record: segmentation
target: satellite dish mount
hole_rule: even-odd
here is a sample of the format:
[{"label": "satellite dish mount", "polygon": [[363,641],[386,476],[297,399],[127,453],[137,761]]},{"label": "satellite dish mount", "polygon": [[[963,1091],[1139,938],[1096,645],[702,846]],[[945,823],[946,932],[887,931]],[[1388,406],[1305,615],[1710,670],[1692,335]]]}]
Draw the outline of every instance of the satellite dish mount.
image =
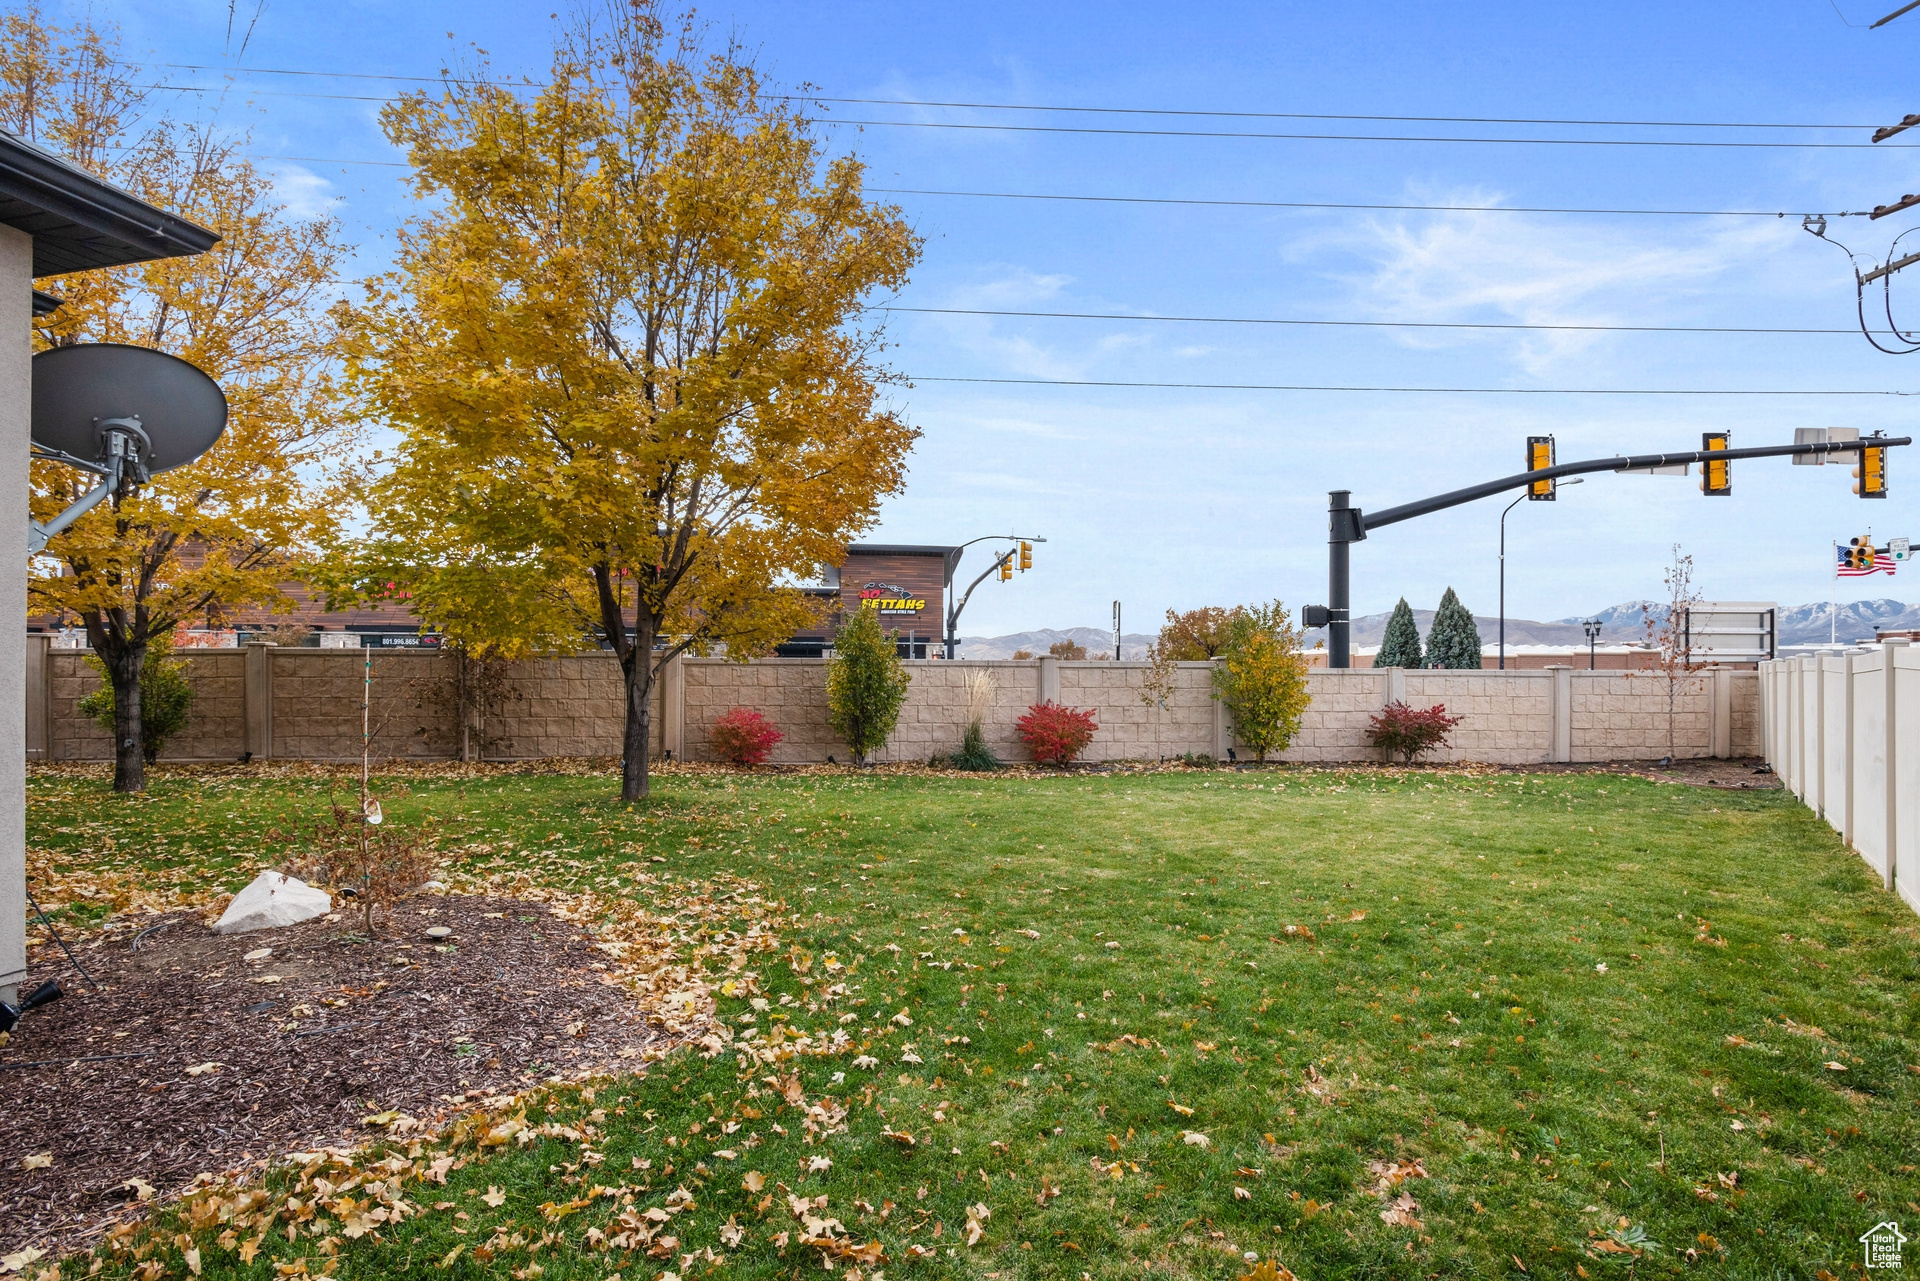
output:
[{"label": "satellite dish mount", "polygon": [[32,456],[99,475],[103,481],[47,523],[29,522],[28,553],[42,552],[52,538],[109,497],[124,499],[157,474],[199,459],[220,437],[228,420],[226,398],[212,379],[192,364],[158,351],[119,344],[86,344],[52,349],[35,355],[32,412]]}]

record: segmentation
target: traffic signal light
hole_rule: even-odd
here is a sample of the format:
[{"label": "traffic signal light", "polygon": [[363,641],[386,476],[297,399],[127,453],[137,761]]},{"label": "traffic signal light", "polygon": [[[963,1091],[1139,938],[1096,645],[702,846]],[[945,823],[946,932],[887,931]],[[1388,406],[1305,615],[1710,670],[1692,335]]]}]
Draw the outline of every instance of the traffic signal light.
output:
[{"label": "traffic signal light", "polygon": [[[1706,460],[1702,468],[1701,491],[1706,496],[1730,496],[1731,490],[1729,460]],[[1723,451],[1730,449],[1730,435],[1725,432],[1703,432],[1702,449],[1708,451]]]},{"label": "traffic signal light", "polygon": [[[1555,460],[1554,436],[1530,436],[1527,440],[1527,472],[1538,471],[1553,467]],[[1551,501],[1555,499],[1555,482],[1550,479],[1530,483],[1527,496],[1531,500]]]},{"label": "traffic signal light", "polygon": [[1033,565],[1033,546],[1031,542],[1023,541],[1019,545],[1019,569],[1023,572],[1031,569]]},{"label": "traffic signal light", "polygon": [[1885,447],[1868,444],[1866,438],[1862,443],[1853,472],[1855,480],[1853,492],[1862,498],[1883,499],[1887,496],[1886,457]]},{"label": "traffic signal light", "polygon": [[1862,570],[1871,569],[1875,562],[1875,553],[1870,536],[1857,536],[1850,540],[1845,553],[1847,567]]},{"label": "traffic signal light", "polygon": [[1001,560],[999,566],[999,581],[1010,581],[1013,576],[1014,562],[1014,556],[1012,552],[1008,552]]}]

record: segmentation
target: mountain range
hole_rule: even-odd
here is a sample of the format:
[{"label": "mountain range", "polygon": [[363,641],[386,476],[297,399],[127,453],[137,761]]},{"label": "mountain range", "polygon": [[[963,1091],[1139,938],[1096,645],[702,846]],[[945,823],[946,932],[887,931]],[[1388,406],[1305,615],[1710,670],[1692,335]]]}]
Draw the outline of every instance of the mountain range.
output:
[{"label": "mountain range", "polygon": [[[1843,643],[1872,640],[1877,629],[1920,628],[1920,608],[1887,597],[1841,604],[1837,612],[1826,602],[1779,608],[1776,616],[1777,644],[1783,646],[1827,643],[1831,635]],[[1080,627],[1061,630],[1042,629],[995,637],[961,637],[959,657],[981,659],[1006,659],[1021,650],[1043,656],[1051,645],[1065,639],[1086,647],[1090,654],[1112,650],[1111,630]],[[1649,612],[1657,619],[1664,614],[1665,603],[1628,600],[1588,616],[1602,622],[1600,645],[1632,644],[1646,639],[1644,619]],[[1543,622],[1509,617],[1506,621],[1506,639],[1509,646],[1584,646],[1587,642],[1581,616]],[[1353,619],[1352,645],[1371,648],[1380,644],[1390,613],[1376,613]],[[1128,660],[1143,660],[1157,637],[1153,634],[1123,633],[1122,656]],[[1474,615],[1484,644],[1495,644],[1499,634],[1498,616]],[[1412,611],[1424,642],[1434,614],[1432,610]],[[1302,645],[1309,650],[1325,642],[1325,629],[1307,629]]]}]

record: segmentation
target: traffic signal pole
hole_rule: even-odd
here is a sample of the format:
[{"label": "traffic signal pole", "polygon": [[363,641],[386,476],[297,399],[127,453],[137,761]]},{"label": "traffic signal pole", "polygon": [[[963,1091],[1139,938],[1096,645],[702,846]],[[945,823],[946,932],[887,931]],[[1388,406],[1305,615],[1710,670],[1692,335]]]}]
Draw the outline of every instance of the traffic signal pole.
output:
[{"label": "traffic signal pole", "polygon": [[1592,459],[1528,471],[1371,513],[1352,507],[1348,489],[1329,492],[1329,580],[1327,612],[1329,667],[1351,668],[1350,569],[1350,544],[1365,539],[1369,531],[1515,489],[1561,477],[1604,472],[1638,471],[1691,464],[1801,455],[1856,454],[1865,449],[1910,445],[1913,438],[1872,436],[1849,440],[1722,450],[1706,450]]}]

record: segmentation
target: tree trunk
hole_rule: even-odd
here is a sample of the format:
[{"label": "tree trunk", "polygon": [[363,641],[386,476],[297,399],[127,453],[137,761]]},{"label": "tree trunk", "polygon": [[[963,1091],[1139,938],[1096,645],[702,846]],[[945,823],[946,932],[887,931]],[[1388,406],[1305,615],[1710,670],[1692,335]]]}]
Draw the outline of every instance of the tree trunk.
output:
[{"label": "tree trunk", "polygon": [[109,643],[99,655],[107,669],[114,698],[115,773],[112,787],[115,792],[138,793],[144,790],[145,747],[142,722],[141,679],[146,653],[145,644]]},{"label": "tree trunk", "polygon": [[623,750],[622,800],[630,802],[648,798],[650,794],[649,763],[652,669],[650,636],[644,649],[639,636],[622,665],[627,698]]},{"label": "tree trunk", "polygon": [[478,713],[473,659],[463,648],[454,652],[455,664],[456,694],[455,701],[459,723],[459,759],[464,763],[471,763],[475,758],[474,746],[475,730]]}]

